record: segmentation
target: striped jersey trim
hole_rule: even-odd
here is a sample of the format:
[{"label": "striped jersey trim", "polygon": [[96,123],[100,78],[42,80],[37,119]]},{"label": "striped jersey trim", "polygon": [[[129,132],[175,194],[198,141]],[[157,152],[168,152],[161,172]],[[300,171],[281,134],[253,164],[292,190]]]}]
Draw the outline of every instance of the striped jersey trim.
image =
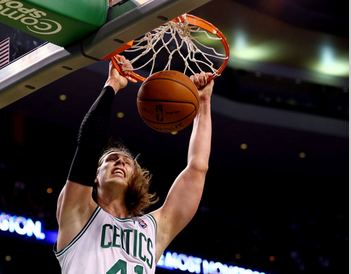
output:
[{"label": "striped jersey trim", "polygon": [[[154,225],[155,231],[155,245],[157,241],[157,223],[154,217],[150,214],[146,214],[146,216],[150,219],[152,224]],[[157,261],[156,263],[156,255],[154,259],[153,259],[156,266]],[[156,249],[155,251],[155,256],[156,254]]]},{"label": "striped jersey trim", "polygon": [[146,215],[152,222],[155,228],[155,234],[157,234],[157,223],[154,217],[150,214],[146,214]]},{"label": "striped jersey trim", "polygon": [[80,239],[80,238],[86,231],[92,223],[98,214],[101,210],[101,208],[98,204],[92,215],[86,224],[78,235],[68,244],[65,248],[58,252],[55,251],[56,243],[54,248],[54,252],[57,258],[61,256],[76,242]]},{"label": "striped jersey trim", "polygon": [[124,222],[131,222],[135,223],[134,219],[130,218],[131,217],[126,218],[122,218],[116,217],[110,214],[112,217],[118,221],[123,223]]}]

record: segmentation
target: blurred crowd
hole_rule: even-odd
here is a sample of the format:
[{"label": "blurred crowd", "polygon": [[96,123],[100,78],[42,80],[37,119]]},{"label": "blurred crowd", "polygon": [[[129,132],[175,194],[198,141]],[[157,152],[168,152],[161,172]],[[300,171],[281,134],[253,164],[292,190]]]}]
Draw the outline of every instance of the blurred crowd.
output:
[{"label": "blurred crowd", "polygon": [[[28,151],[26,148],[13,144],[10,153],[2,153],[0,161],[0,175],[1,181],[0,204],[0,211],[10,214],[15,214],[28,217],[34,220],[44,221],[47,228],[53,229],[57,229],[57,225],[55,220],[56,202],[58,193],[58,189],[53,186],[57,186],[57,179],[54,174],[50,174],[50,169],[48,169],[48,162],[41,160],[38,151]],[[34,155],[39,156],[34,158]]]}]

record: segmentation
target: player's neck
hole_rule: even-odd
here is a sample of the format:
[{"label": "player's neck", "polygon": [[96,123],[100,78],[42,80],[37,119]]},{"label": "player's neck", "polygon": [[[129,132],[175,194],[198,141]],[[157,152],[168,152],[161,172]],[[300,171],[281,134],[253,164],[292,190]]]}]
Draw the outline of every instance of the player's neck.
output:
[{"label": "player's neck", "polygon": [[110,201],[109,201],[105,199],[98,199],[98,203],[101,208],[105,211],[113,216],[120,218],[125,218],[130,217],[126,206],[124,202],[125,201],[114,199],[116,200]]}]

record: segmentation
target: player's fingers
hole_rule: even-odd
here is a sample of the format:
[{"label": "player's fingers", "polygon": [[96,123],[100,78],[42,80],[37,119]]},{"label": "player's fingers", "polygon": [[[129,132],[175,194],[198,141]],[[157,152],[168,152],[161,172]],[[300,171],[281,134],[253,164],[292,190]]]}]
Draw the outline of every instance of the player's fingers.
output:
[{"label": "player's fingers", "polygon": [[126,60],[125,56],[121,55],[117,55],[118,58],[121,63],[124,63]]},{"label": "player's fingers", "polygon": [[191,76],[190,78],[195,85],[198,90],[200,87],[201,87],[199,78],[199,74],[197,72],[196,74]]},{"label": "player's fingers", "polygon": [[205,73],[206,77],[207,85],[210,81],[207,80],[214,74],[210,72],[207,72]]},{"label": "player's fingers", "polygon": [[201,72],[199,75],[199,82],[200,86],[205,86],[207,83],[207,77],[205,72]]},{"label": "player's fingers", "polygon": [[118,75],[119,73],[112,61],[110,61],[109,66],[109,72],[110,76],[114,76],[117,72]]},{"label": "player's fingers", "polygon": [[126,71],[129,73],[127,74],[131,74],[133,71],[133,67],[129,60],[127,60],[126,69]]},{"label": "player's fingers", "polygon": [[121,69],[125,74],[130,75],[132,72],[133,68],[129,60],[125,58],[126,57],[122,55],[118,55],[119,63],[119,64],[121,67]]}]

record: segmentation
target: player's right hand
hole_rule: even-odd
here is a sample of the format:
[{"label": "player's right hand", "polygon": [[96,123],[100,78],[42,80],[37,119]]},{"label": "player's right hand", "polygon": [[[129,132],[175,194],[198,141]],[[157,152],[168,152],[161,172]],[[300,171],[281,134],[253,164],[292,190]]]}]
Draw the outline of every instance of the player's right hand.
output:
[{"label": "player's right hand", "polygon": [[[123,88],[127,86],[128,82],[128,80],[117,71],[112,62],[110,62],[109,67],[109,75],[105,85],[106,86],[108,85],[113,87],[115,91],[116,94],[118,90]],[[122,64],[121,67],[122,71],[127,75],[131,75],[133,67],[132,66],[129,61],[124,56],[120,55],[118,55],[118,57]]]}]

